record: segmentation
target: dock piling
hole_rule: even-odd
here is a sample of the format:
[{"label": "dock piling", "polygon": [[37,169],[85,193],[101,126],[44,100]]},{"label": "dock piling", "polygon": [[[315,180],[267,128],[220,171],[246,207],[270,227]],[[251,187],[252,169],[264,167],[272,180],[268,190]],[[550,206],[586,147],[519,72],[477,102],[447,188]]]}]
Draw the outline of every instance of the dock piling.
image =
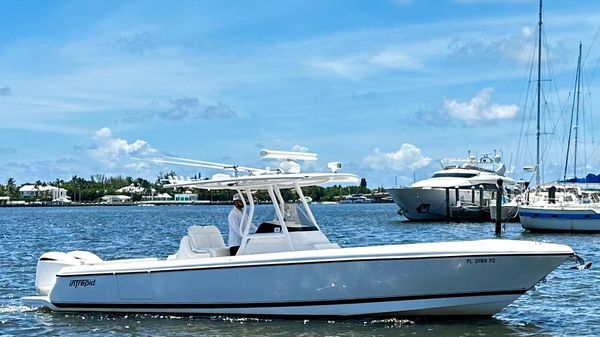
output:
[{"label": "dock piling", "polygon": [[483,185],[479,185],[479,206],[482,207],[484,206],[484,189]]},{"label": "dock piling", "polygon": [[447,186],[445,189],[446,213],[446,216],[449,221],[450,219],[450,194],[449,189]]},{"label": "dock piling", "polygon": [[501,218],[502,210],[502,204],[503,184],[503,180],[498,178],[497,183],[496,204],[496,214],[495,229],[495,233],[496,237],[501,235],[501,228],[502,216]]}]

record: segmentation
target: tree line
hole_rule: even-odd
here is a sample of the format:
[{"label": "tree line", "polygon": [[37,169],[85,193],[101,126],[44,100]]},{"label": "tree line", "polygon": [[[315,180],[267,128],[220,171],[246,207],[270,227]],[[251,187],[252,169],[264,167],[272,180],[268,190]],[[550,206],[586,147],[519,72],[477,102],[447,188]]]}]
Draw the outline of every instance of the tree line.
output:
[{"label": "tree line", "polygon": [[[5,184],[0,183],[0,196],[8,196],[14,200],[25,200],[32,199],[44,201],[51,201],[51,196],[31,197],[22,197],[19,192],[19,188],[24,185],[33,185],[37,187],[52,186],[66,189],[69,197],[75,202],[91,203],[101,201],[102,196],[118,194],[124,194],[132,197],[132,201],[139,201],[143,195],[155,195],[163,193],[182,193],[188,189],[176,188],[164,188],[163,179],[177,175],[174,171],[159,173],[154,182],[141,178],[135,178],[128,176],[116,176],[108,177],[102,174],[93,175],[88,179],[76,175],[67,181],[60,179],[53,181],[42,181],[28,182],[18,185],[14,178],[8,178]],[[314,201],[330,201],[339,200],[342,196],[350,194],[367,194],[372,192],[367,186],[366,178],[362,178],[360,184],[356,186],[346,186],[336,185],[327,187],[313,186],[303,188],[303,193]],[[229,190],[214,190],[210,191],[199,189],[193,189],[191,193],[196,193],[199,200],[209,200],[217,202],[231,201],[234,192]],[[140,189],[141,193],[117,193],[118,189],[132,185]],[[283,197],[287,200],[292,200],[296,197],[294,192],[289,190],[282,190]],[[259,192],[256,197],[258,201],[269,201],[267,192]],[[381,187],[375,191],[383,191]],[[194,175],[194,180],[200,177]]]}]

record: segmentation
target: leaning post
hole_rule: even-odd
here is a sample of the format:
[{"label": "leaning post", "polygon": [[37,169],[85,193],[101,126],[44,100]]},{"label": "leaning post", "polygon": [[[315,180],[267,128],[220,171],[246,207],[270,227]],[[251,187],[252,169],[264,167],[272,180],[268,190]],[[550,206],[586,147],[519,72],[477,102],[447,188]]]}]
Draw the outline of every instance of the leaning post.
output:
[{"label": "leaning post", "polygon": [[501,218],[502,210],[502,203],[503,185],[503,181],[500,177],[497,181],[496,205],[496,212],[495,231],[495,235],[500,237],[501,233],[501,228],[502,216]]}]

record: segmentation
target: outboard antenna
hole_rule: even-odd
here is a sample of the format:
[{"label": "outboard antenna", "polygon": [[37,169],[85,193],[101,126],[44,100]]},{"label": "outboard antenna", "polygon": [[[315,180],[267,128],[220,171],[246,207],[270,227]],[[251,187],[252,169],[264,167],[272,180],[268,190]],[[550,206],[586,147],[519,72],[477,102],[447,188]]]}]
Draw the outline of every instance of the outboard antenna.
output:
[{"label": "outboard antenna", "polygon": [[314,161],[318,160],[318,154],[314,153],[303,152],[285,151],[276,151],[263,149],[260,153],[260,157],[267,159],[293,160]]}]

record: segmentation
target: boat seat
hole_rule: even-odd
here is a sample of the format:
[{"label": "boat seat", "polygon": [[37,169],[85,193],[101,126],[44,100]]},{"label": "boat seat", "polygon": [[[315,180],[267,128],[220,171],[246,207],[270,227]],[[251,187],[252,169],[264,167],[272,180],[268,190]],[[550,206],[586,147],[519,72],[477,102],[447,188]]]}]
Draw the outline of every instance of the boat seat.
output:
[{"label": "boat seat", "polygon": [[225,245],[223,238],[218,228],[214,225],[204,226],[193,225],[188,228],[188,234],[181,239],[178,252],[174,255],[168,257],[169,260],[174,259],[182,259],[201,258],[221,256],[229,256],[229,250]]}]

